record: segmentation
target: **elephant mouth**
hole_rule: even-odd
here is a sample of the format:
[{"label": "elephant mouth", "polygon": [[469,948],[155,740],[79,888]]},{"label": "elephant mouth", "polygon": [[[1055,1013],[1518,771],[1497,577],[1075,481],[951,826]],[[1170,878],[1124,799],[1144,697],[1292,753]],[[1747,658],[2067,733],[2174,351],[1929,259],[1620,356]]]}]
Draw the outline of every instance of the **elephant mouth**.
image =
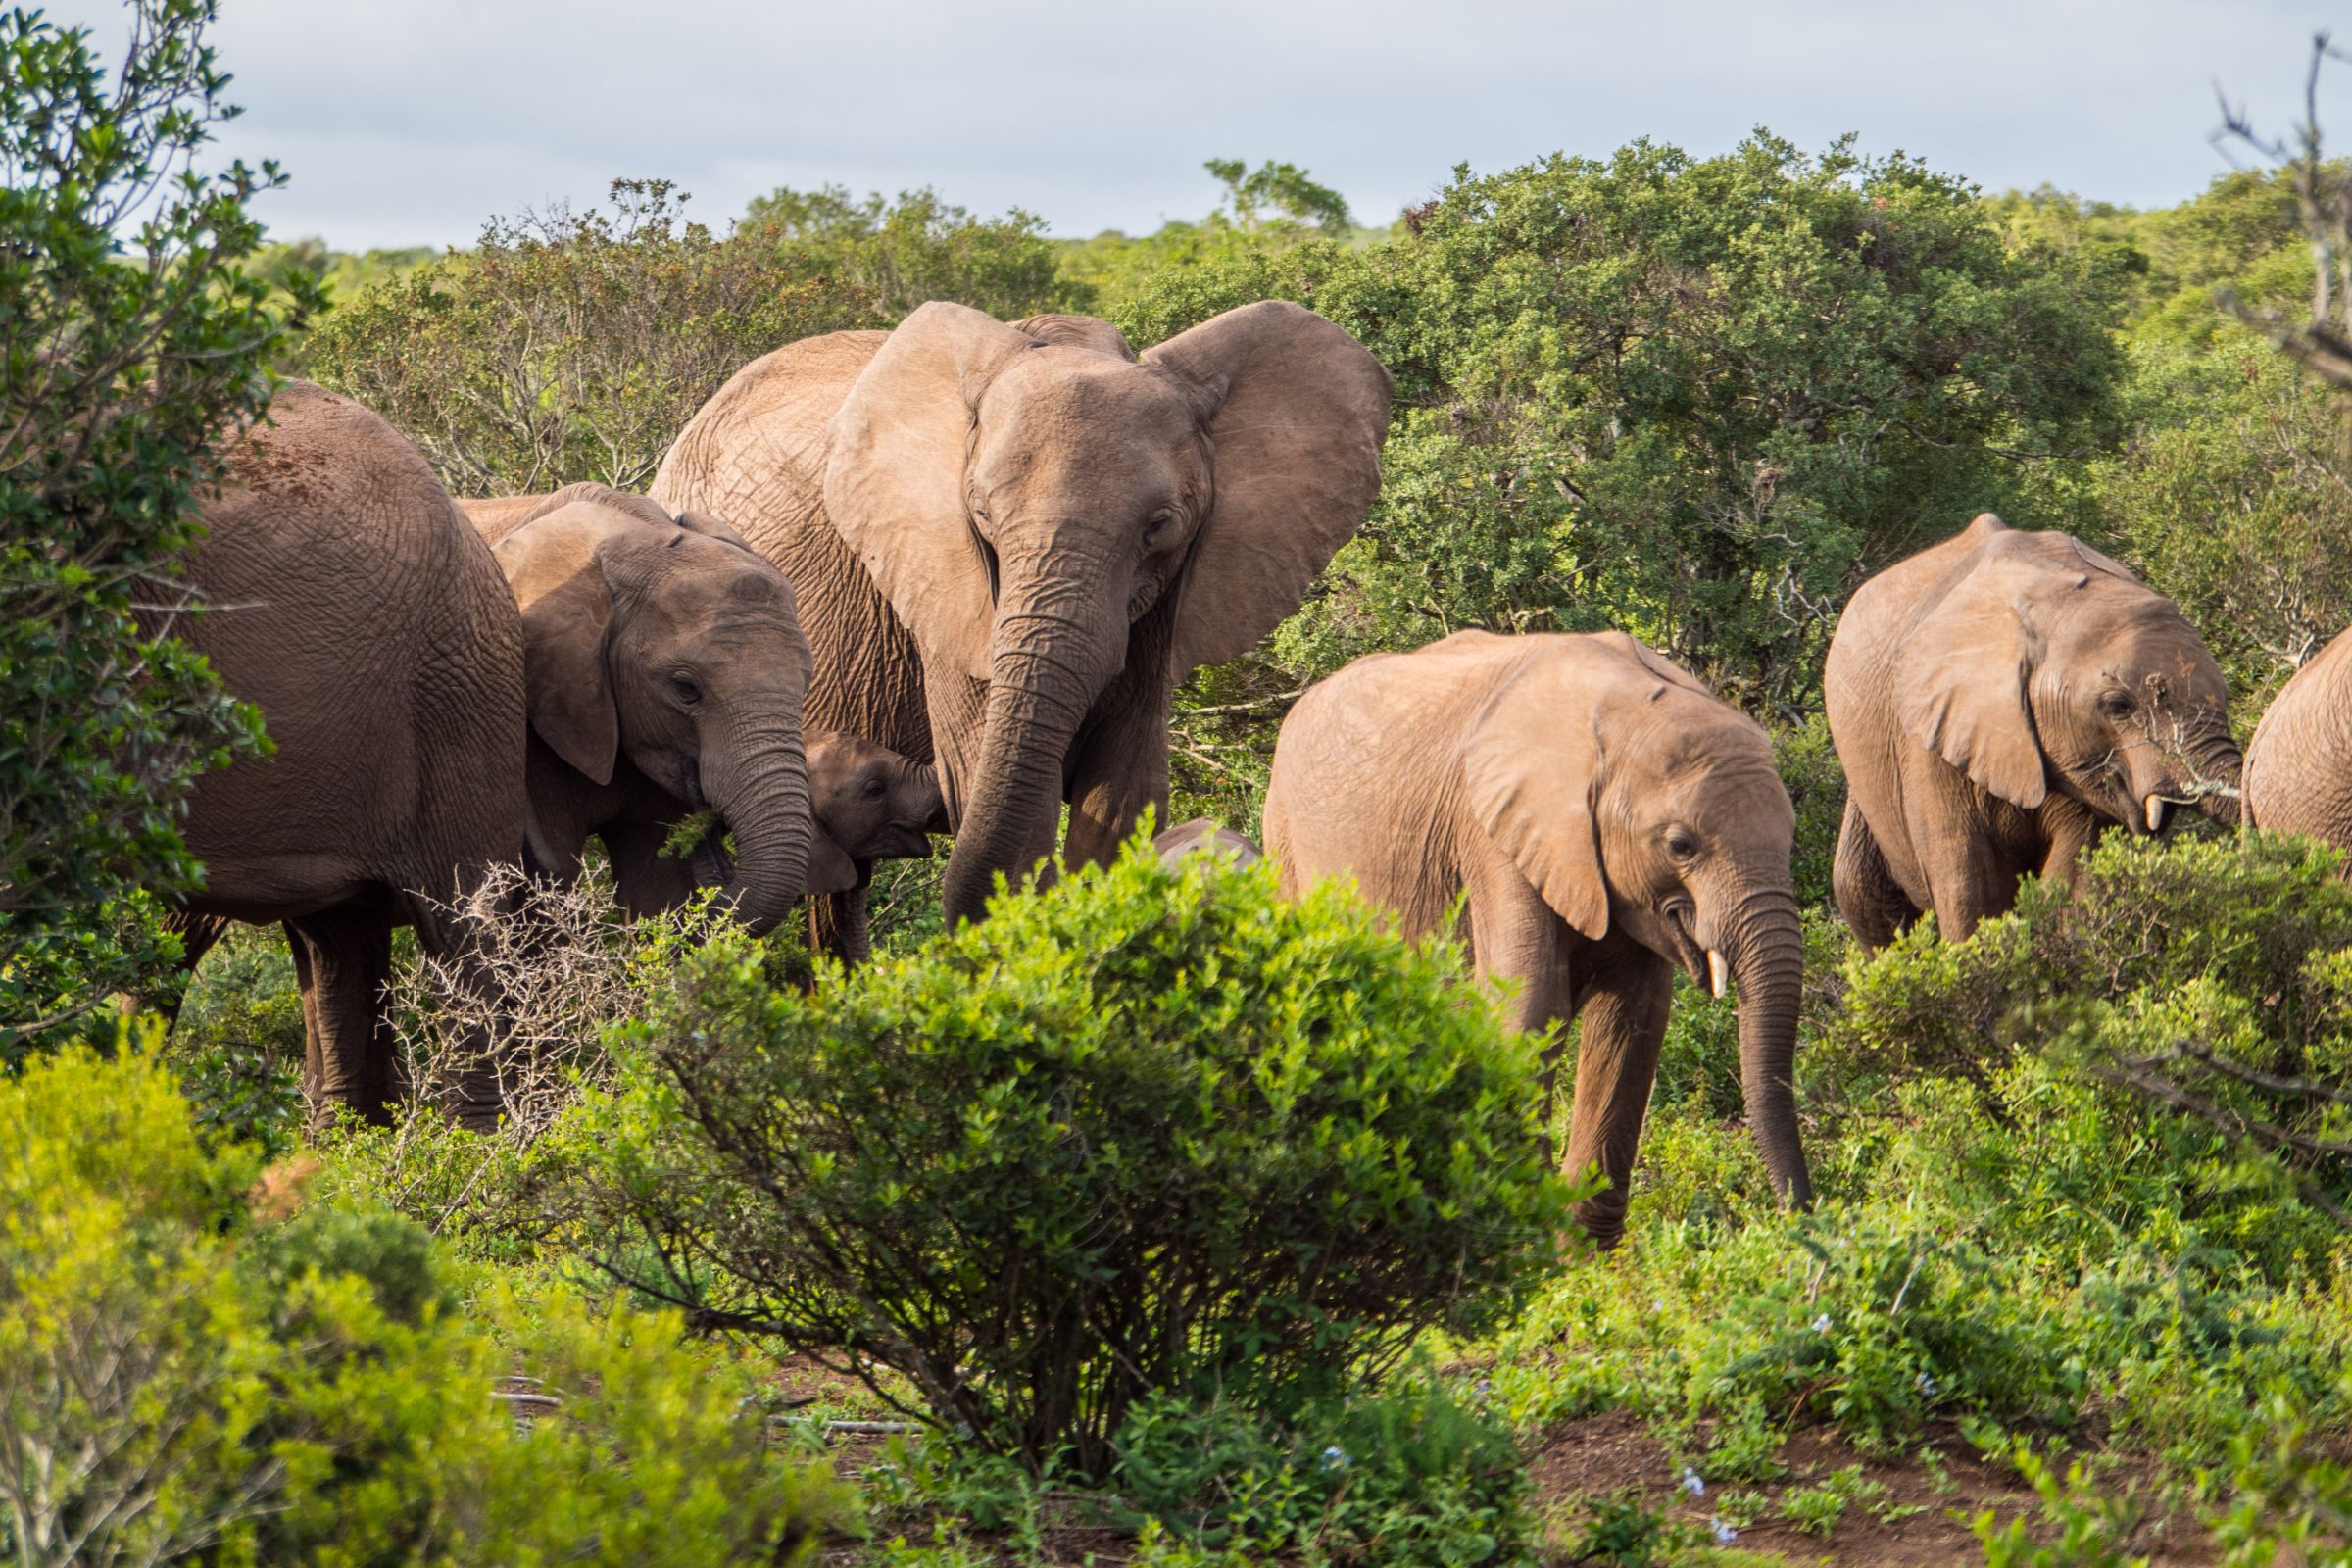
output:
[{"label": "elephant mouth", "polygon": [[1674,955],[1693,983],[1719,996],[1723,990],[1722,958],[1699,942],[1695,927],[1695,908],[1690,902],[1678,898],[1663,906],[1664,923],[1676,951]]}]

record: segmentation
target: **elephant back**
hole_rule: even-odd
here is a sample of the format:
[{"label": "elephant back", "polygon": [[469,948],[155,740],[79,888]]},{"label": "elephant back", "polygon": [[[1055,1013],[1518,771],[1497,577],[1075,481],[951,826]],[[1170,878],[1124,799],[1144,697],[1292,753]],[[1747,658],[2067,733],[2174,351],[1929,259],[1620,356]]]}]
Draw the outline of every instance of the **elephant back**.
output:
[{"label": "elephant back", "polygon": [[[362,405],[306,382],[288,382],[273,399],[269,422],[243,433],[226,454],[227,484],[202,513],[208,534],[189,563],[189,578],[211,610],[183,630],[235,695],[260,706],[275,753],[246,760],[200,785],[191,812],[190,846],[202,857],[218,832],[241,851],[259,835],[299,853],[306,838],[343,836],[352,857],[385,879],[445,881],[462,839],[520,843],[523,742],[522,647],[519,618],[490,548],[467,522],[415,445]],[[471,799],[453,810],[483,830],[440,832],[441,797]]]}]

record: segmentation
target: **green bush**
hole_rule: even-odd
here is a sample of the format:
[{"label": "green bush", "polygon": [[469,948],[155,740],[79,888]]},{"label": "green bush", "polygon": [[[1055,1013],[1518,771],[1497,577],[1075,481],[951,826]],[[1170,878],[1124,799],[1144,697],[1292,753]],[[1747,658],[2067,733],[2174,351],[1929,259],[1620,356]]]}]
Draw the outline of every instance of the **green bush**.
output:
[{"label": "green bush", "polygon": [[988,919],[854,973],[826,972],[812,996],[777,986],[745,943],[720,941],[682,965],[677,1005],[644,1035],[655,1073],[617,1132],[612,1218],[660,1248],[664,1268],[620,1270],[714,1323],[761,1334],[862,1377],[889,1366],[907,1382],[875,1386],[985,1450],[1100,1479],[1131,1409],[1161,1394],[1288,1414],[1396,1361],[1423,1329],[1476,1330],[1498,1320],[1550,1260],[1572,1190],[1545,1167],[1538,1141],[1537,1049],[1462,989],[1458,953],[1408,945],[1341,891],[1281,900],[1270,869],[1162,868],[1141,838],[1116,867],[1083,869],[1038,895],[1000,895]]},{"label": "green bush", "polygon": [[212,1134],[256,1143],[271,1156],[289,1152],[300,1141],[306,1113],[300,1079],[306,1052],[305,1021],[292,958],[279,928],[234,925],[212,950],[186,989],[166,1055],[194,1110],[200,1127]]},{"label": "green bush", "polygon": [[[2073,886],[2029,880],[2011,913],[1982,925],[1967,944],[1940,943],[1927,921],[1879,955],[1848,966],[1845,1016],[1827,1033],[1824,1071],[1842,1059],[1890,1075],[1927,1068],[1987,1079],[2023,1051],[2050,1055],[2090,1083],[2128,1091],[2139,1113],[2102,1112],[2126,1147],[2163,1146],[2165,1174],[2179,1174],[2189,1213],[2207,1209],[2225,1226],[2244,1221],[2243,1158],[2275,1151],[2307,1197],[2322,1207],[2343,1200],[2352,1115],[2333,1090],[2352,1068],[2352,886],[2339,878],[2340,853],[2303,841],[2250,834],[2161,843],[2112,836],[2082,860]],[[2269,1258],[2274,1269],[2308,1255],[2300,1247]]]},{"label": "green bush", "polygon": [[[495,1286],[468,1318],[421,1228],[379,1209],[340,1209],[305,1201],[306,1159],[264,1169],[249,1147],[209,1145],[148,1045],[126,1041],[111,1062],[79,1048],[58,1054],[0,1088],[0,1556],[29,1565],[219,1562],[346,1565],[443,1562],[672,1564],[803,1559],[839,1509],[830,1482],[767,1455],[762,1432],[737,1412],[734,1393],[680,1353],[676,1319],[622,1311],[599,1318],[560,1292],[525,1304]],[[518,1370],[539,1378],[563,1405],[525,1435],[491,1394],[498,1379]]]},{"label": "green bush", "polygon": [[275,165],[198,168],[217,126],[237,114],[204,34],[216,7],[203,0],[135,0],[130,52],[110,77],[83,27],[63,28],[35,8],[0,12],[0,1067],[44,1029],[92,1014],[112,989],[155,979],[178,956],[144,889],[168,895],[199,880],[180,835],[181,802],[195,776],[261,743],[260,714],[223,694],[206,662],[174,635],[197,607],[178,575],[198,530],[195,499],[216,475],[220,437],[261,416],[270,396],[264,368],[282,331],[318,298],[305,279],[281,296],[242,267],[262,242],[248,200],[283,182]]}]

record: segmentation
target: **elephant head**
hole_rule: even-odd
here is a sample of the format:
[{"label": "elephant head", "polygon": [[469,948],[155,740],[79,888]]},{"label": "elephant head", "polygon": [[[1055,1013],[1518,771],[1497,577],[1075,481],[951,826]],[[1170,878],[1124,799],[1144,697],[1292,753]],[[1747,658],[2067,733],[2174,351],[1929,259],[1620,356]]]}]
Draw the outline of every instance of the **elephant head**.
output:
[{"label": "elephant head", "polygon": [[942,749],[943,783],[957,836],[944,886],[949,918],[977,916],[998,871],[1020,874],[1053,852],[1073,741],[1114,676],[1142,666],[1158,694],[1196,665],[1234,658],[1289,613],[1375,499],[1391,393],[1387,372],[1348,332],[1295,303],[1264,302],[1226,313],[1138,357],[1112,326],[1091,318],[1054,316],[1009,325],[962,306],[933,302],[906,318],[863,370],[829,425],[823,491],[828,514],[919,645],[927,671],[987,685],[980,740],[968,763]]},{"label": "elephant head", "polygon": [[1995,796],[2030,810],[2057,792],[2135,833],[2161,832],[2173,805],[2193,805],[2221,822],[2235,823],[2242,758],[2230,732],[2226,679],[2199,636],[2171,601],[2146,588],[2123,565],[2062,533],[2012,531],[1987,513],[1971,524],[1986,542],[1930,600],[1897,655],[1897,719],[1904,732]]},{"label": "elephant head", "polygon": [[813,820],[800,723],[811,662],[789,582],[714,517],[692,512],[674,519],[650,501],[589,484],[560,490],[493,546],[522,612],[528,719],[535,735],[562,762],[598,785],[610,784],[620,760],[689,808],[715,809],[734,835],[738,858],[723,873],[725,900],[748,926],[764,932],[782,917],[806,890]]},{"label": "elephant head", "polygon": [[1778,1193],[1800,1207],[1812,1197],[1794,1104],[1792,1078],[1803,950],[1791,870],[1794,815],[1764,731],[1677,666],[1622,633],[1543,641],[1558,648],[1530,654],[1478,718],[1465,749],[1465,801],[1480,824],[1568,926],[1595,942],[1618,930],[1675,964],[1717,997],[1736,983],[1742,1080],[1752,1132]]},{"label": "elephant head", "polygon": [[935,769],[857,736],[826,732],[808,737],[807,758],[819,842],[813,854],[840,857],[855,868],[851,885],[863,880],[877,858],[923,858],[931,854],[929,834],[947,830],[947,812]]}]

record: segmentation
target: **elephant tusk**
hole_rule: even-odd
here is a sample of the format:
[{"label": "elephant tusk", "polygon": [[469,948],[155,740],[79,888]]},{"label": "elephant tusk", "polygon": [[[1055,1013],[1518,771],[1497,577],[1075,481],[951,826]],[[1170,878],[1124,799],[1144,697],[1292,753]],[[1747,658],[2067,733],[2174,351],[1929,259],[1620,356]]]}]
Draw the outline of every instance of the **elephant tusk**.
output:
[{"label": "elephant tusk", "polygon": [[2160,832],[2164,824],[2169,803],[2163,796],[2150,794],[2143,799],[2143,810],[2148,831],[2151,835]]},{"label": "elephant tusk", "polygon": [[1711,995],[1719,999],[1726,994],[1730,979],[1730,964],[1720,950],[1708,949],[1707,955]]}]

